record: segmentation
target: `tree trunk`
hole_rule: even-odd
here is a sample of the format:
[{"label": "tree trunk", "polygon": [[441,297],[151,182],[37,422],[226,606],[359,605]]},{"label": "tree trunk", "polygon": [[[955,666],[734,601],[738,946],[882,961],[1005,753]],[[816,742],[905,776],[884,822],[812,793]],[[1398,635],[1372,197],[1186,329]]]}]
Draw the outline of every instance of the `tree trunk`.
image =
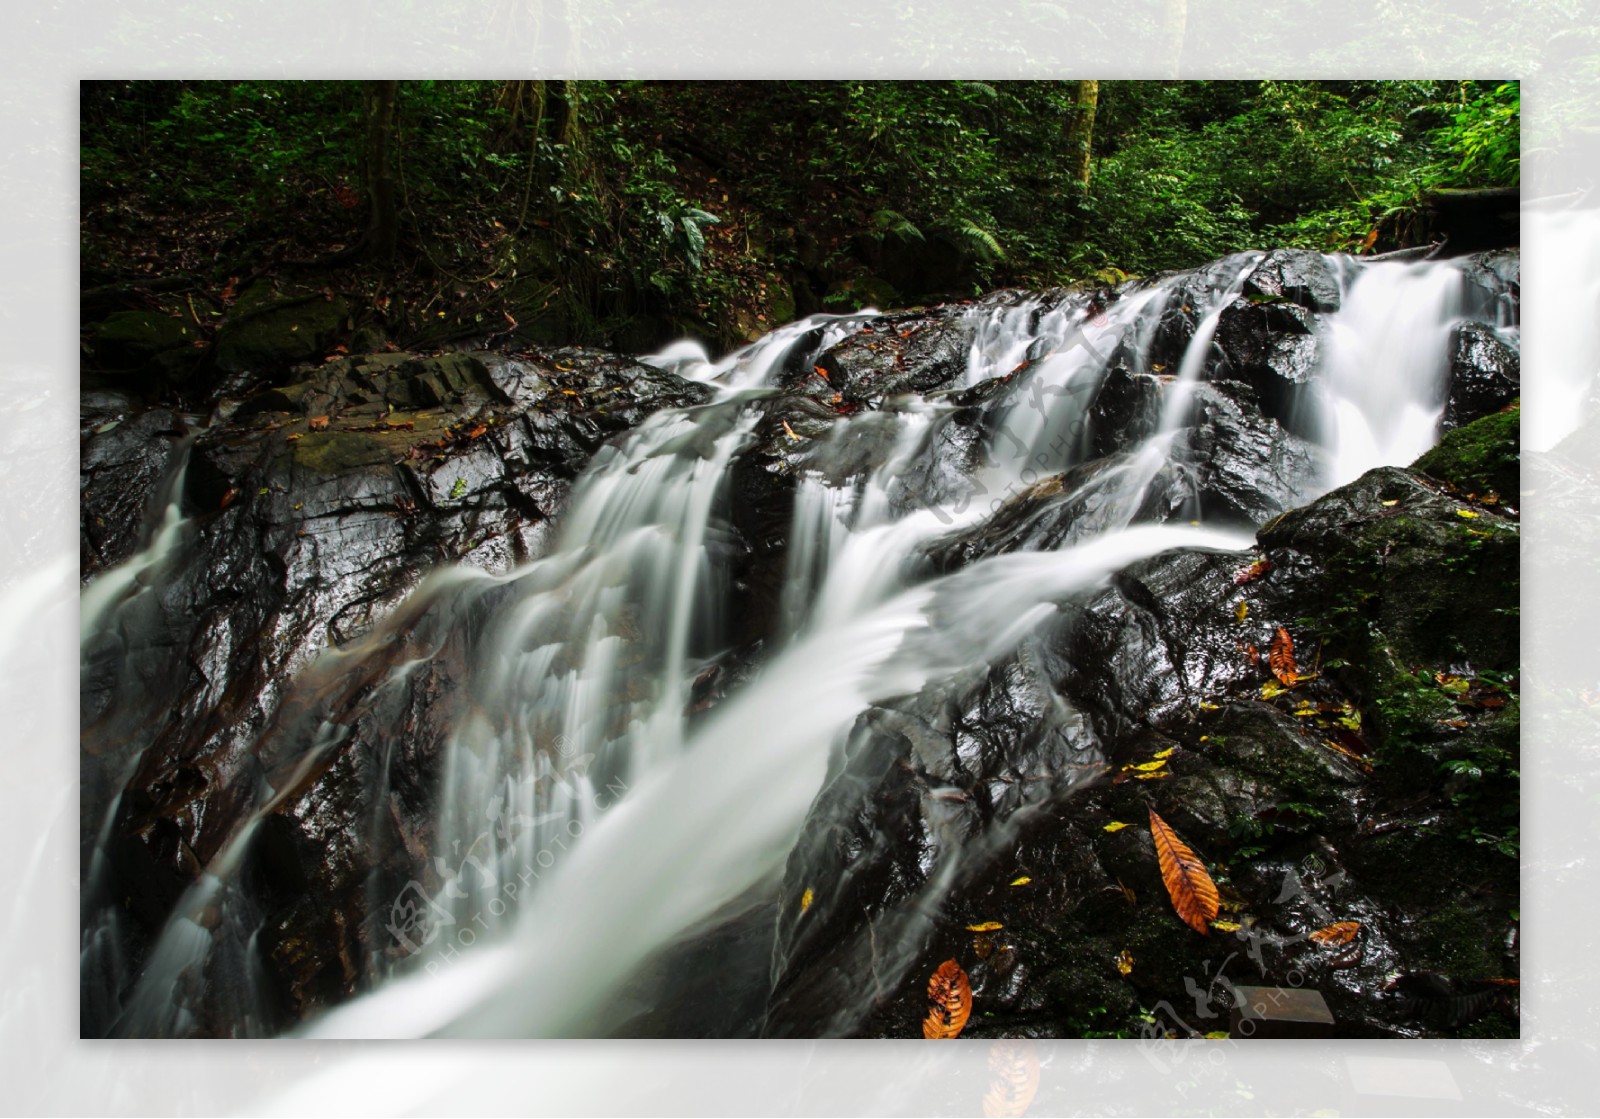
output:
[{"label": "tree trunk", "polygon": [[1168,78],[1176,79],[1181,71],[1181,61],[1187,26],[1188,0],[1165,0],[1163,11],[1162,48],[1166,55],[1163,68]]},{"label": "tree trunk", "polygon": [[545,93],[548,110],[548,137],[553,144],[566,145],[571,144],[575,122],[568,81],[562,80],[554,80],[545,82]]},{"label": "tree trunk", "polygon": [[1076,99],[1067,138],[1068,157],[1073,178],[1086,189],[1089,184],[1091,175],[1091,158],[1094,120],[1098,101],[1098,80],[1080,80],[1077,84]]},{"label": "tree trunk", "polygon": [[398,81],[368,81],[363,84],[363,97],[366,120],[366,183],[369,206],[369,217],[366,240],[368,255],[381,263],[391,263],[396,255],[398,236],[398,221],[393,163],[394,118]]}]

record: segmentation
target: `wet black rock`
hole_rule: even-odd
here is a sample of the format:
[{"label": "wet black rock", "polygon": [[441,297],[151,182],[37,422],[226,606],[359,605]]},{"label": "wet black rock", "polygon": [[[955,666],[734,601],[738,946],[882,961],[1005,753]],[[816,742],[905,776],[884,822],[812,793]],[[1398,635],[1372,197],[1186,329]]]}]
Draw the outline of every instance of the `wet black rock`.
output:
[{"label": "wet black rock", "polygon": [[161,510],[155,507],[159,501],[162,481],[171,469],[174,451],[189,431],[184,420],[171,410],[153,409],[128,416],[123,407],[104,412],[106,418],[88,429],[80,451],[80,578],[86,580],[129,557],[160,521]]},{"label": "wet black rock", "polygon": [[801,371],[801,377],[812,376],[819,383],[810,387],[814,393],[840,393],[843,402],[852,404],[909,392],[925,393],[948,386],[965,372],[972,327],[962,318],[959,308],[945,307],[933,312],[903,313],[882,317],[826,351],[812,370]]},{"label": "wet black rock", "polygon": [[1334,312],[1341,305],[1339,284],[1325,257],[1311,250],[1279,249],[1271,252],[1253,269],[1244,286],[1246,299],[1263,300],[1281,299],[1320,313]]},{"label": "wet black rock", "polygon": [[[1254,301],[1241,297],[1224,309],[1219,318],[1214,343],[1220,354],[1218,379],[1243,381],[1253,389],[1265,414],[1298,431],[1310,419],[1305,398],[1319,361],[1319,322],[1312,313],[1299,305],[1280,301]],[[1312,435],[1307,429],[1299,433]]]},{"label": "wet black rock", "polygon": [[[335,665],[287,684],[325,648],[357,642],[396,609],[430,569],[446,561],[499,573],[542,550],[577,472],[611,439],[662,407],[701,404],[711,390],[662,371],[596,351],[560,351],[527,359],[495,354],[369,355],[303,368],[296,379],[220,404],[216,422],[194,436],[179,497],[188,521],[163,578],[135,605],[141,620],[98,635],[85,646],[82,700],[87,741],[85,825],[93,827],[119,765],[138,764],[113,825],[107,854],[131,889],[126,948],[138,958],[192,877],[242,828],[263,781],[282,795],[283,807],[266,821],[257,874],[269,898],[264,946],[287,1021],[350,991],[385,937],[364,922],[366,889],[428,879],[427,848],[437,774],[432,762],[453,708],[451,679],[461,672],[463,630],[431,614],[405,624],[406,639],[347,679]],[[85,443],[83,497],[86,571],[126,556],[185,427],[171,411],[148,411],[95,431]],[[386,667],[408,651],[428,667],[369,697]],[[325,718],[343,729],[325,748],[310,749]],[[402,773],[386,790],[375,777]],[[396,748],[412,760],[393,765]]]},{"label": "wet black rock", "polygon": [[1441,426],[1442,431],[1448,431],[1506,407],[1520,395],[1520,357],[1518,351],[1490,326],[1476,322],[1464,322],[1456,328],[1451,337],[1449,394]]},{"label": "wet black rock", "polygon": [[[1259,533],[1260,553],[1168,552],[1120,571],[1106,589],[1065,607],[1061,621],[994,667],[864,716],[790,863],[783,892],[846,890],[843,904],[780,926],[785,962],[765,1029],[776,1036],[828,1031],[877,1036],[917,1036],[928,973],[949,957],[969,971],[976,1001],[968,1036],[1073,1036],[1140,1033],[1139,1007],[1161,1007],[1161,1025],[1181,1037],[1225,1027],[1233,983],[1308,984],[1322,991],[1346,1037],[1505,1029],[1504,1006],[1472,1006],[1450,1021],[1386,990],[1395,973],[1439,973],[1468,986],[1516,972],[1502,948],[1516,921],[1493,891],[1515,891],[1516,861],[1481,836],[1516,799],[1513,787],[1465,795],[1449,763],[1513,767],[1516,749],[1516,519],[1414,471],[1383,469],[1277,518]],[[1167,903],[1147,825],[1151,808],[1192,844],[1223,882],[1224,910],[1209,938],[1184,927]],[[1299,679],[1288,687],[1270,671],[1267,652],[1280,632],[1292,641]],[[1309,935],[1341,921],[1359,926],[1349,942],[1324,945]],[[981,712],[982,736],[963,729],[963,711]],[[924,902],[952,882],[937,911]]]}]

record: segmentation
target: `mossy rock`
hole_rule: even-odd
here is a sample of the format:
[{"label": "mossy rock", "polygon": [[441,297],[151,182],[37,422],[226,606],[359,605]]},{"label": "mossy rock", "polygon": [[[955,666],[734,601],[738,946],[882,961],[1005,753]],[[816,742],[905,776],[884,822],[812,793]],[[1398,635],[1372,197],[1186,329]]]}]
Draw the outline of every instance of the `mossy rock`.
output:
[{"label": "mossy rock", "polygon": [[85,332],[91,351],[107,366],[141,364],[158,355],[178,348],[189,347],[200,337],[193,325],[179,318],[152,311],[121,311],[89,326]]},{"label": "mossy rock", "polygon": [[768,288],[767,292],[769,313],[772,325],[780,326],[795,320],[797,314],[796,297],[788,284],[776,277],[768,279]]},{"label": "mossy rock", "polygon": [[1514,504],[1520,489],[1520,408],[1514,404],[1509,410],[1489,415],[1446,434],[1437,446],[1416,460],[1412,468],[1454,485],[1464,492],[1482,495],[1494,494]]},{"label": "mossy rock", "polygon": [[214,357],[219,368],[230,374],[256,373],[267,374],[279,373],[296,364],[316,360],[324,355],[347,324],[349,307],[343,298],[308,295],[272,301],[244,313],[237,311],[218,329]]},{"label": "mossy rock", "polygon": [[1376,690],[1377,678],[1422,665],[1472,664],[1476,669],[1512,670],[1519,661],[1520,532],[1516,521],[1437,491],[1411,472],[1380,467],[1312,504],[1269,522],[1257,537],[1278,566],[1318,569],[1317,594],[1305,604],[1319,629],[1330,634],[1329,656],[1364,666],[1368,696]]}]

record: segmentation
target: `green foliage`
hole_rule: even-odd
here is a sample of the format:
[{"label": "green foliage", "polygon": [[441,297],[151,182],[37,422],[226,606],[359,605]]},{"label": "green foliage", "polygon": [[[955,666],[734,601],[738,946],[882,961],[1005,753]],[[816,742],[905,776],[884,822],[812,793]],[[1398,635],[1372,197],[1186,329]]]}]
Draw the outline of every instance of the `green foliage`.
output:
[{"label": "green foliage", "polygon": [[1326,249],[1350,250],[1370,244],[1375,232],[1394,243],[1421,240],[1424,199],[1430,192],[1444,188],[1510,187],[1518,184],[1520,169],[1520,88],[1518,83],[1430,82],[1385,83],[1375,106],[1392,128],[1394,143],[1385,149],[1381,161],[1347,183],[1349,189],[1336,204],[1315,207],[1270,229],[1276,242]]},{"label": "green foliage", "polygon": [[[1073,177],[1069,147],[1078,111],[1075,81],[474,82],[401,81],[394,122],[404,253],[456,286],[524,280],[541,298],[516,313],[560,314],[559,335],[602,342],[642,316],[734,342],[760,322],[828,307],[967,296],[1000,284],[1037,286],[1193,266],[1241,249],[1288,243],[1335,249],[1401,241],[1417,231],[1420,200],[1431,189],[1515,184],[1519,165],[1519,90],[1516,82],[1264,81],[1101,82],[1088,188]],[[292,234],[305,258],[358,236],[365,217],[362,98],[358,82],[86,82],[81,150],[87,264],[116,253],[113,222],[88,219],[134,200],[140,211],[252,247]],[[238,255],[227,243],[198,246],[191,259],[222,262]]]},{"label": "green foliage", "polygon": [[1455,109],[1448,124],[1437,130],[1437,140],[1446,150],[1459,158],[1453,170],[1463,178],[1462,185],[1512,186],[1520,180],[1520,83],[1507,82]]}]

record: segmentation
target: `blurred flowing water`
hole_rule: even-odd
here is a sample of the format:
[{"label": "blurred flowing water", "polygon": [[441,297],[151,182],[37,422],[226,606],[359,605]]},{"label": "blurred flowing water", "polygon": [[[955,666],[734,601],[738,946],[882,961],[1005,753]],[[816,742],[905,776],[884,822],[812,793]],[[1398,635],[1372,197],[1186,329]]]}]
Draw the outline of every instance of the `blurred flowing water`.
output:
[{"label": "blurred flowing water", "polygon": [[[1120,568],[1173,547],[1244,549],[1252,538],[1238,526],[1206,527],[1192,498],[1169,524],[1144,523],[1150,490],[1191,419],[1195,389],[1215,371],[1217,323],[1262,258],[1244,253],[1202,271],[1129,286],[1107,305],[1086,292],[977,303],[969,312],[972,340],[958,390],[993,393],[978,469],[937,501],[916,485],[953,403],[949,393],[892,397],[882,408],[840,417],[812,447],[796,490],[777,625],[767,659],[704,717],[695,717],[697,683],[732,643],[727,507],[730,473],[750,447],[782,374],[872,323],[872,313],[799,321],[718,362],[683,343],[648,360],[716,389],[708,404],[660,412],[596,455],[572,493],[558,537],[543,555],[501,576],[462,567],[437,570],[371,634],[326,652],[290,685],[301,695],[336,694],[333,682],[366,671],[376,694],[402,686],[427,657],[395,660],[397,637],[472,629],[471,655],[438,789],[436,865],[445,888],[396,899],[374,886],[367,906],[380,924],[403,906],[416,942],[405,957],[360,960],[368,991],[303,1026],[309,1036],[558,1036],[614,1030],[619,993],[646,963],[711,920],[770,896],[831,765],[864,710],[1001,658]],[[298,762],[254,792],[254,808],[190,886],[136,975],[119,956],[113,889],[100,854],[121,788],[85,790],[82,969],[85,1020],[121,1036],[190,1036],[202,995],[226,1006],[234,1034],[271,1032],[257,996],[259,909],[239,869],[262,821],[343,736],[339,713],[309,704],[296,729]],[[1299,484],[1306,500],[1379,464],[1405,464],[1435,441],[1445,400],[1450,330],[1475,307],[1456,263],[1375,263],[1329,258],[1342,289],[1340,310],[1321,317],[1322,358],[1304,404],[1323,459]],[[979,528],[1010,498],[1091,458],[1086,409],[1114,363],[1161,384],[1143,435],[1109,467],[1072,482],[1090,510],[1055,551],[993,556],[946,574],[927,562],[934,545]],[[115,640],[136,660],[141,622],[169,565],[181,562],[186,526],[168,501],[143,550],[82,592],[84,656]],[[1192,328],[1177,369],[1153,369],[1148,355],[1163,323],[1181,312]],[[144,745],[124,734],[113,771],[130,776]],[[942,876],[935,874],[923,909],[936,908]],[[85,749],[110,750],[87,724]],[[119,709],[123,727],[148,689]],[[1000,836],[971,839],[974,857]],[[786,949],[773,930],[774,972]]]}]

